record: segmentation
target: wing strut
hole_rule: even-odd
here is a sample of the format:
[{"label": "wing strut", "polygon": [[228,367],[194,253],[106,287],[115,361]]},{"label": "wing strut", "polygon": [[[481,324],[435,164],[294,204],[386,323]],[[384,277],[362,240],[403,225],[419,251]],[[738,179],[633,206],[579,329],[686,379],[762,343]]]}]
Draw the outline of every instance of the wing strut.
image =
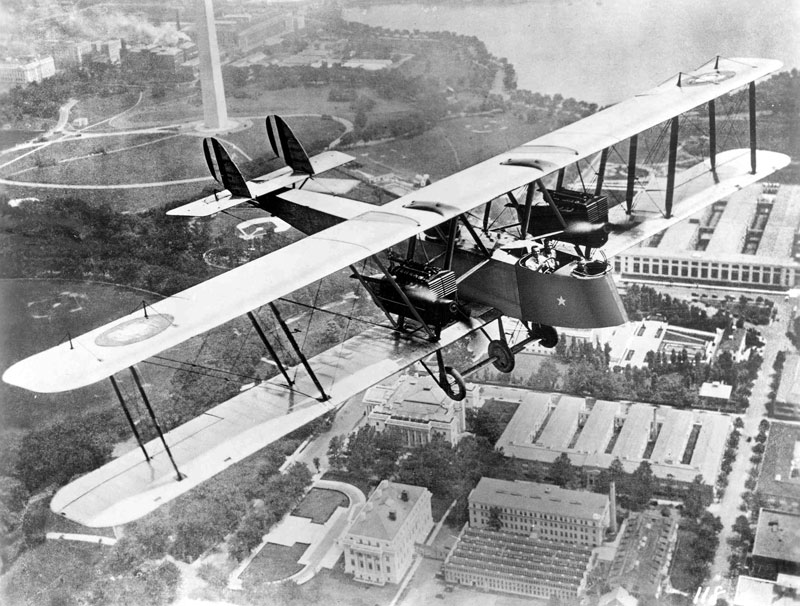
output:
[{"label": "wing strut", "polygon": [[270,343],[252,311],[247,313],[248,316],[258,335],[262,341],[270,356],[286,380],[290,388],[294,383],[289,376],[286,370],[276,352]]},{"label": "wing strut", "polygon": [[158,434],[168,456],[176,472],[176,481],[182,481],[185,477],[179,470],[167,443],[165,439],[164,435],[155,415],[145,391],[140,377],[134,365],[129,368],[155,428]]},{"label": "wing strut", "polygon": [[676,170],[677,151],[678,143],[679,120],[678,116],[674,116],[671,120],[667,178],[665,204],[666,218],[668,219],[672,217],[672,211]]},{"label": "wing strut", "polygon": [[395,330],[400,330],[400,326],[394,319],[374,291],[354,265],[350,265],[350,268],[353,272],[353,274],[359,281],[368,293],[373,301],[385,315]]},{"label": "wing strut", "polygon": [[599,196],[601,193],[603,185],[609,151],[609,148],[604,148],[601,153],[596,186],[595,189],[595,196]]},{"label": "wing strut", "polygon": [[[626,196],[626,214],[631,215],[634,196],[634,188],[636,180],[636,166],[638,146],[638,134],[634,134],[629,141],[628,167]],[[714,161],[712,158],[712,167]]]},{"label": "wing strut", "polygon": [[526,189],[526,194],[525,205],[521,227],[521,239],[524,240],[528,233],[533,200],[533,196],[535,191],[533,183],[529,183]]},{"label": "wing strut", "polygon": [[749,84],[749,111],[750,135],[751,174],[756,174],[756,158],[757,154],[756,145],[756,93],[755,82],[751,81]]},{"label": "wing strut", "polygon": [[716,134],[716,106],[715,99],[713,99],[708,102],[709,128],[709,155],[711,171],[714,177],[715,183],[719,181],[716,169],[716,157],[717,153]]},{"label": "wing strut", "polygon": [[310,377],[319,391],[321,395],[320,401],[324,402],[331,398],[327,395],[317,377],[297,343],[289,327],[284,321],[279,313],[277,308],[273,302],[270,302],[269,305],[276,319],[287,337],[287,338]]},{"label": "wing strut", "polygon": [[118,384],[114,376],[110,374],[109,378],[114,390],[137,441],[145,457],[146,461],[150,462],[150,456],[146,450],[143,442],[123,397]]}]

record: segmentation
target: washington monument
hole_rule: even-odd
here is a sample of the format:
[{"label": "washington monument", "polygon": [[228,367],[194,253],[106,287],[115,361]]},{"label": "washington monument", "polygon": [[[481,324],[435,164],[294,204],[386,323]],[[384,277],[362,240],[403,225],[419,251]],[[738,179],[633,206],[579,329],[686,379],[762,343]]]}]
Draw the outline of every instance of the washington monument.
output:
[{"label": "washington monument", "polygon": [[211,130],[223,130],[234,125],[228,117],[221,70],[212,0],[196,0],[197,23],[200,78],[204,113],[204,129]]}]

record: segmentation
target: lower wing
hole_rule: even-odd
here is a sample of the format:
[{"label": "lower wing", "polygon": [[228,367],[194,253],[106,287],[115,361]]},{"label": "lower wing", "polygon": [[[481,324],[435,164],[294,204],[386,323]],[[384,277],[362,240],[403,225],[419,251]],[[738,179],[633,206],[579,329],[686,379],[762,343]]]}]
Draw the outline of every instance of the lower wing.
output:
[{"label": "lower wing", "polygon": [[452,325],[442,332],[440,341],[435,343],[407,336],[399,336],[383,327],[370,329],[316,356],[309,361],[329,399],[319,401],[317,387],[299,365],[288,372],[298,377],[291,388],[279,375],[240,394],[165,434],[165,439],[182,478],[178,480],[172,463],[160,440],[155,439],[144,445],[151,459],[147,461],[140,450],[131,451],[61,488],[52,499],[51,509],[58,514],[89,527],[106,527],[126,524],[143,516],[266,446],[337,407],[373,385],[476,330],[497,316],[489,312],[482,318]]}]

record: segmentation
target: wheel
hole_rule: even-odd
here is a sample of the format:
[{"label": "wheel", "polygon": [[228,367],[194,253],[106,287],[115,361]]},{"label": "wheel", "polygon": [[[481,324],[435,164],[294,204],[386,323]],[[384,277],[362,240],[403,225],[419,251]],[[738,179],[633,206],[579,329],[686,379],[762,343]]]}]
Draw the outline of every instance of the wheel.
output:
[{"label": "wheel", "polygon": [[495,359],[491,362],[497,370],[504,373],[509,373],[515,368],[515,357],[506,342],[501,340],[492,340],[489,344],[487,350],[488,356]]},{"label": "wheel", "polygon": [[447,366],[440,378],[440,386],[449,398],[455,401],[461,401],[465,399],[466,395],[466,385],[460,373],[454,368]]},{"label": "wheel", "polygon": [[559,339],[558,334],[555,328],[551,326],[543,326],[538,327],[537,332],[540,340],[539,344],[546,348],[554,348],[557,344]]}]

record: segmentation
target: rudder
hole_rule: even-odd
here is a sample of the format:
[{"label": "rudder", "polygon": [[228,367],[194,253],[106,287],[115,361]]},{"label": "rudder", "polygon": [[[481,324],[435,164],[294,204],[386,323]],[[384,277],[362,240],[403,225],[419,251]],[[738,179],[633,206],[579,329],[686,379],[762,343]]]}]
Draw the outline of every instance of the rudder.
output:
[{"label": "rudder", "polygon": [[206,138],[203,142],[204,153],[207,165],[212,176],[226,188],[233,196],[252,199],[253,197],[243,176],[223,145],[216,138]]},{"label": "rudder", "polygon": [[311,175],[315,173],[308,156],[302,145],[282,118],[276,115],[269,115],[266,119],[266,129],[268,138],[274,153],[296,172]]}]

